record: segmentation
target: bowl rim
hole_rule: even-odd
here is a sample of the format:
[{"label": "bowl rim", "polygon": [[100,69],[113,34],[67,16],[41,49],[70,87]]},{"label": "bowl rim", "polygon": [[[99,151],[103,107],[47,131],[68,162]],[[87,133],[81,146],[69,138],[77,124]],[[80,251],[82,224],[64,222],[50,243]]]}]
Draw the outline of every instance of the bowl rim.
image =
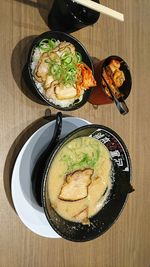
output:
[{"label": "bowl rim", "polygon": [[129,177],[130,183],[132,180],[132,167],[131,160],[127,147],[122,139],[115,131],[108,127],[103,125],[97,124],[89,124],[91,125],[86,125],[78,128],[73,131],[67,135],[61,140],[60,141],[54,149],[48,159],[45,170],[43,176],[42,184],[41,197],[43,209],[47,219],[51,227],[63,238],[70,241],[75,242],[84,242],[93,240],[105,233],[105,232],[111,228],[120,216],[127,202],[128,196],[130,194],[126,193],[126,194],[123,204],[119,212],[115,218],[102,233],[99,233],[95,234],[93,238],[89,237],[90,238],[86,237],[85,239],[73,240],[72,238],[67,237],[63,234],[58,229],[52,221],[49,214],[47,209],[46,198],[46,185],[48,178],[48,174],[51,164],[55,157],[58,152],[65,143],[67,139],[68,139],[77,133],[83,130],[84,129],[90,128],[94,128],[94,127],[98,129],[99,128],[103,129],[109,132],[115,136],[121,144],[123,146],[129,165]]},{"label": "bowl rim", "polygon": [[28,53],[27,64],[27,68],[29,76],[29,78],[31,82],[33,87],[36,91],[36,92],[40,97],[46,103],[50,106],[59,110],[66,111],[70,111],[78,109],[84,105],[87,101],[91,92],[92,88],[92,87],[84,92],[83,96],[83,98],[86,92],[86,96],[84,100],[84,97],[79,103],[72,105],[69,107],[62,107],[58,105],[53,104],[55,103],[49,101],[39,90],[36,85],[33,79],[31,68],[32,57],[32,53],[33,51],[40,39],[45,38],[45,35],[50,35],[57,34],[71,39],[77,43],[85,53],[87,57],[90,64],[90,67],[92,71],[93,77],[94,75],[94,67],[92,59],[88,51],[84,45],[75,37],[67,33],[59,31],[46,31],[48,32],[44,32],[38,36],[34,39],[31,45]]}]

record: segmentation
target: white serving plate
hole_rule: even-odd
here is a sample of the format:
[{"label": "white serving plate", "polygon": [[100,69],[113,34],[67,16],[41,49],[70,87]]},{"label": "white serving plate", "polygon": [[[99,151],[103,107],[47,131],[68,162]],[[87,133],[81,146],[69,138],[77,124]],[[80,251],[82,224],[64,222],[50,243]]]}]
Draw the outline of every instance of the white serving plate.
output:
[{"label": "white serving plate", "polygon": [[[41,127],[36,131],[32,135],[26,142],[21,149],[15,162],[12,174],[11,186],[12,196],[13,202],[17,213],[23,224],[27,227],[33,232],[41,236],[51,238],[58,238],[60,237],[51,227],[48,222],[44,213],[43,208],[38,205],[32,193],[31,178],[32,171],[36,161],[41,152],[44,150],[52,137],[55,124],[55,120],[48,123]],[[68,117],[64,119],[63,117],[61,138],[65,136],[69,133],[77,128],[91,123],[85,120],[75,117]]]}]

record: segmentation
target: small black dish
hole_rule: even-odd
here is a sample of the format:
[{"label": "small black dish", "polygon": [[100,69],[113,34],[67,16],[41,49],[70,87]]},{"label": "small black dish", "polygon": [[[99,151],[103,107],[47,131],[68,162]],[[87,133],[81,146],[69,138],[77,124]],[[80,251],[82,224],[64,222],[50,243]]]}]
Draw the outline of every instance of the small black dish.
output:
[{"label": "small black dish", "polygon": [[[55,231],[61,236],[66,239],[71,241],[78,242],[88,241],[96,238],[101,235],[107,230],[109,229],[119,216],[124,206],[127,199],[128,193],[134,191],[130,183],[131,181],[131,162],[128,151],[124,143],[120,137],[111,129],[101,125],[91,125],[93,124],[81,127],[75,130],[69,134],[62,140],[58,144],[49,158],[43,176],[42,193],[42,205],[44,209],[45,214],[50,224]],[[95,138],[104,143],[110,152],[112,158],[113,168],[111,179],[112,179],[113,185],[107,201],[102,209],[94,216],[90,219],[91,225],[83,225],[80,223],[76,223],[68,221],[64,219],[55,211],[51,205],[48,195],[48,173],[52,163],[57,153],[65,144],[74,139],[82,136],[91,136]]]},{"label": "small black dish", "polygon": [[[101,71],[100,75],[101,79],[101,85],[102,83],[102,76],[103,68],[106,68],[112,59],[113,60],[118,60],[120,63],[120,70],[122,70],[125,76],[125,80],[122,86],[120,88],[119,86],[119,91],[123,94],[123,98],[124,100],[129,96],[131,89],[132,85],[132,81],[131,74],[129,68],[127,64],[121,57],[115,55],[111,55],[113,56],[110,56],[103,60],[101,66]],[[102,84],[102,87],[105,93],[105,91],[104,86]],[[112,97],[110,97],[107,95],[110,99]]]},{"label": "small black dish", "polygon": [[49,31],[42,34],[36,38],[33,42],[29,51],[26,67],[25,65],[25,75],[26,82],[33,92],[34,90],[35,95],[39,97],[43,102],[43,103],[53,107],[54,108],[65,111],[69,111],[78,109],[86,103],[90,94],[91,89],[84,92],[83,98],[80,102],[76,102],[68,107],[62,107],[51,102],[40,92],[35,83],[33,78],[31,66],[33,53],[35,48],[36,48],[41,41],[41,40],[49,38],[51,39],[53,38],[60,41],[66,41],[72,43],[75,47],[77,52],[79,52],[82,56],[82,58],[83,62],[87,64],[92,71],[94,76],[94,72],[93,63],[88,52],[84,46],[74,37],[68,34],[62,32],[56,31]]}]

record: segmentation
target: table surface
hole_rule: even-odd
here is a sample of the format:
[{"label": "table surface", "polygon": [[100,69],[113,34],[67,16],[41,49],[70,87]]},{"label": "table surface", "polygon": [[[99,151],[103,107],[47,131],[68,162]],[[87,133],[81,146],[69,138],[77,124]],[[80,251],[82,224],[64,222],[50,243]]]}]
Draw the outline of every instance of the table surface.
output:
[{"label": "table surface", "polygon": [[[132,160],[133,176],[132,184],[135,190],[129,197],[123,212],[115,224],[105,234],[93,241],[82,243],[75,243],[60,239],[50,239],[41,237],[33,233],[27,228],[22,223],[12,207],[10,191],[10,184],[12,165],[20,142],[31,134],[31,126],[35,126],[35,122],[44,123],[42,118],[47,107],[35,102],[30,98],[29,91],[22,78],[22,71],[25,64],[29,46],[34,37],[48,30],[46,20],[51,1],[33,0],[1,0],[0,16],[1,56],[0,86],[1,94],[0,101],[1,129],[0,133],[1,143],[0,180],[0,267],[39,267],[43,266],[62,267],[99,267],[150,267],[150,261],[150,203],[149,190],[150,186],[149,171],[149,132],[150,128],[148,117],[150,113],[149,105],[150,63],[149,51],[150,45],[150,29],[149,25],[150,5],[150,0],[129,0],[123,1],[113,0],[100,2],[125,14],[125,22],[122,23],[102,14],[99,20],[94,26],[85,28],[72,34],[86,46],[91,56],[101,59],[113,54],[119,55],[127,61],[131,69],[133,82],[132,91],[127,101],[129,109],[129,115],[121,116],[113,104],[100,106],[96,110],[88,103],[78,110],[63,114],[76,116],[86,119],[94,123],[102,124],[113,129],[120,135],[127,145]],[[52,115],[56,114],[57,110],[51,109]]]}]

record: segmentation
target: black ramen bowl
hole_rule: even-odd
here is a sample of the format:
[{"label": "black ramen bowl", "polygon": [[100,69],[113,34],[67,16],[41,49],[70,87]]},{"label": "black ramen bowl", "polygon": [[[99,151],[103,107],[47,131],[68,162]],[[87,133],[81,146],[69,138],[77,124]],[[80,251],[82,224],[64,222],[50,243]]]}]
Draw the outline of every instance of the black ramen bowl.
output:
[{"label": "black ramen bowl", "polygon": [[[126,62],[120,57],[115,55],[111,55],[113,56],[110,56],[105,59],[101,62],[100,78],[100,82],[102,85],[102,76],[103,68],[106,68],[109,64],[111,61],[112,60],[116,60],[120,62],[120,70],[123,71],[123,72],[125,76],[125,80],[122,85],[123,86],[119,87],[119,91],[122,93],[124,101],[129,95],[131,90],[132,84],[132,80],[130,70]],[[102,87],[105,93],[105,89],[103,85],[102,86]]]},{"label": "black ramen bowl", "polygon": [[56,40],[69,42],[75,46],[76,50],[76,51],[80,53],[82,57],[82,61],[87,64],[94,74],[94,70],[92,61],[88,52],[84,46],[74,37],[68,34],[62,32],[56,31],[49,31],[42,34],[36,38],[33,42],[29,51],[26,67],[25,65],[25,72],[24,76],[27,84],[28,86],[36,96],[42,100],[44,104],[48,105],[60,110],[68,111],[77,109],[84,105],[87,101],[90,94],[90,90],[85,90],[83,97],[81,101],[76,101],[71,105],[67,107],[62,107],[51,102],[41,93],[39,89],[38,89],[33,77],[31,66],[33,55],[35,49],[43,39],[52,39],[52,38]]},{"label": "black ramen bowl", "polygon": [[[59,142],[50,156],[48,160],[46,168],[43,176],[42,193],[41,191],[42,199],[42,203],[44,210],[46,216],[49,223],[52,227],[59,235],[68,240],[76,242],[81,242],[91,240],[96,238],[103,234],[107,230],[109,229],[119,216],[124,206],[127,199],[128,193],[134,191],[130,183],[131,179],[131,163],[128,151],[124,143],[120,137],[116,133],[110,129],[101,125],[91,125],[93,124],[81,127],[68,134],[64,139]],[[90,218],[90,225],[82,225],[84,224],[68,221],[61,217],[51,205],[48,195],[48,174],[54,159],[57,154],[61,148],[73,139],[82,136],[92,136],[100,141],[105,144],[109,151],[111,155],[112,161],[112,173],[111,177],[113,185],[107,200],[105,204],[101,210],[97,214]]]}]

